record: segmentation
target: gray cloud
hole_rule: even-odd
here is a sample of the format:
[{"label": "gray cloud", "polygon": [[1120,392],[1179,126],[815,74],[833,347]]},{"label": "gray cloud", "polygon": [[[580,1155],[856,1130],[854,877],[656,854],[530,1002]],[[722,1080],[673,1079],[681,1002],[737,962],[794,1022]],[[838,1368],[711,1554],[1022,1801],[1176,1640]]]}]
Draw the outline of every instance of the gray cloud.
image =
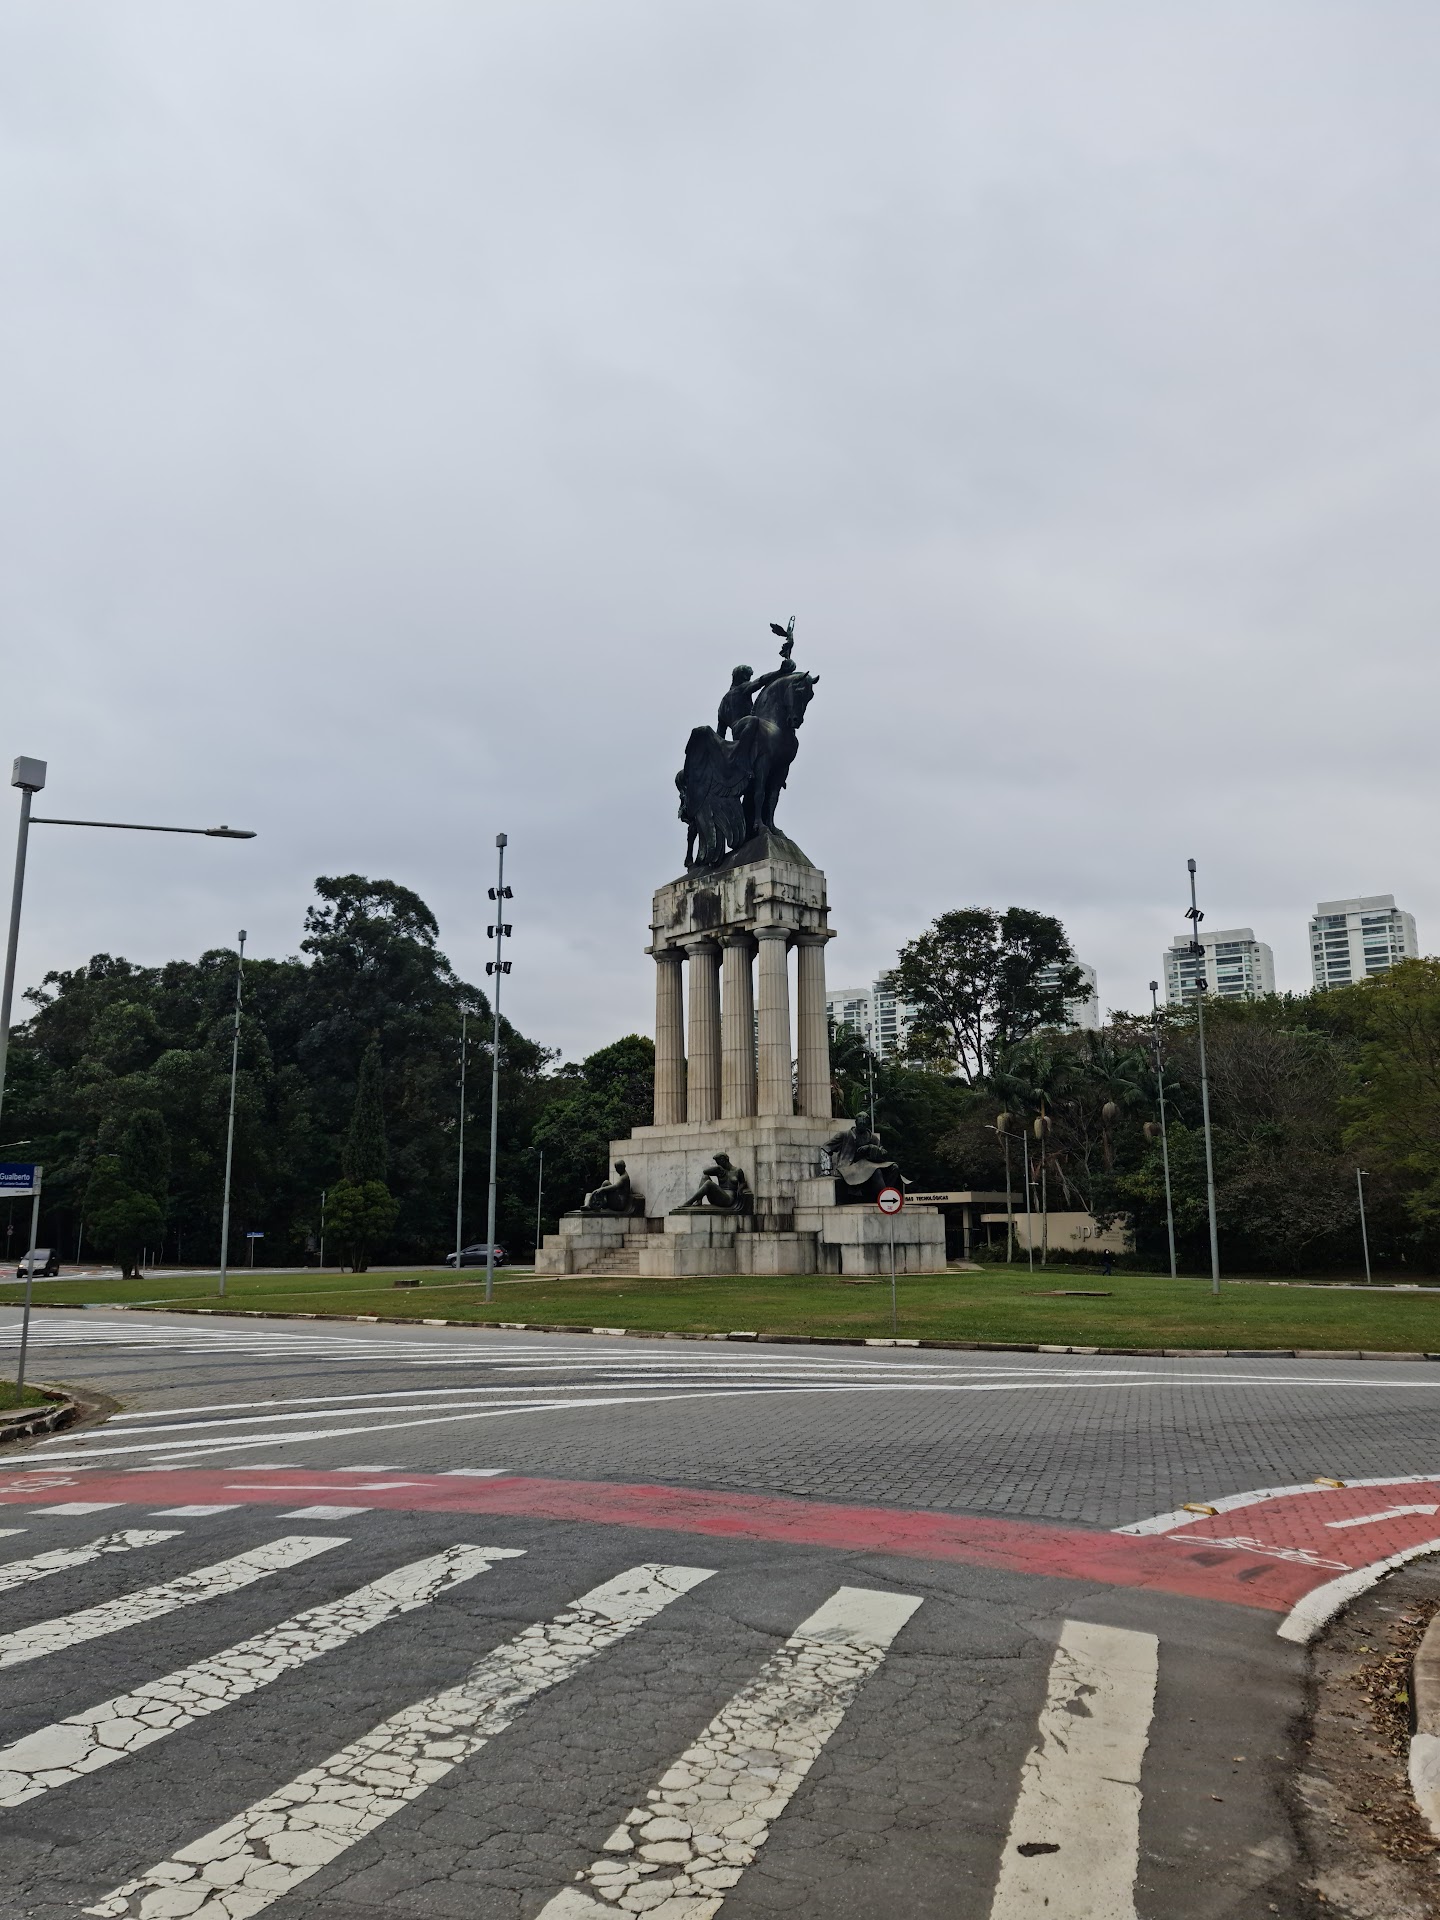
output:
[{"label": "gray cloud", "polygon": [[434,903],[456,965],[479,973],[494,832],[512,836],[516,1020],[574,1054],[648,1021],[647,899],[681,862],[671,782],[689,726],[709,718],[732,662],[768,654],[767,620],[798,613],[801,662],[822,675],[781,821],[831,876],[834,978],[865,978],[944,907],[1015,901],[1060,912],[1111,1005],[1138,1006],[1184,903],[1184,858],[1197,856],[1211,926],[1249,923],[1274,944],[1282,985],[1308,981],[1304,920],[1317,897],[1394,889],[1431,946],[1440,908],[1427,840],[1438,673],[1431,639],[1437,478],[1436,15],[1423,5],[1262,4],[659,4],[44,4],[0,7],[0,367],[5,386],[0,579],[10,751],[49,757],[53,811],[258,827],[248,847],[37,830],[21,958],[25,981],[104,949],[151,961],[251,934],[259,952],[293,952],[312,876],[354,869],[401,878]]}]

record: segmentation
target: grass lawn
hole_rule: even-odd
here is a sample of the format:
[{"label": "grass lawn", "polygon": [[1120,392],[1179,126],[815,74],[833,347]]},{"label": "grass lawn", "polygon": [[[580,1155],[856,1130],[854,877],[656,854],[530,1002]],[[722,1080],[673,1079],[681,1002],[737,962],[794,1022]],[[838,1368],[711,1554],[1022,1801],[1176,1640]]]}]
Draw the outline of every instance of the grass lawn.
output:
[{"label": "grass lawn", "polygon": [[[1408,1294],[1227,1283],[1215,1300],[1205,1279],[1123,1274],[1104,1279],[1060,1267],[1043,1272],[1000,1265],[973,1272],[899,1278],[898,1334],[904,1337],[1143,1347],[1364,1349],[1440,1351],[1440,1289]],[[501,1270],[492,1307],[485,1308],[482,1280],[458,1281],[442,1268],[418,1272],[419,1288],[396,1288],[393,1274],[230,1275],[226,1303],[230,1308],[375,1315],[388,1319],[442,1318],[460,1322],[514,1321],[656,1330],[777,1332],[882,1337],[890,1335],[889,1281],[859,1285],[830,1278],[641,1280],[628,1276],[531,1280]],[[152,1273],[136,1281],[73,1280],[45,1286],[46,1305],[116,1302],[148,1305],[220,1306],[211,1277],[175,1278]],[[0,1305],[19,1305],[21,1289],[0,1284]],[[1066,1291],[1106,1290],[1108,1298],[1062,1297]]]}]

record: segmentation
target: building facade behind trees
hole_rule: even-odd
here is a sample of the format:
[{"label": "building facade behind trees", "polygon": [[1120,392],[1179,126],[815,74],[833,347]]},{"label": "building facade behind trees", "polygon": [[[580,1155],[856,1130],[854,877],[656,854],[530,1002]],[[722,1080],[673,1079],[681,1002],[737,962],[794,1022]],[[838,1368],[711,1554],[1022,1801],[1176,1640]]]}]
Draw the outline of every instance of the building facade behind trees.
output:
[{"label": "building facade behind trees", "polygon": [[1414,916],[1397,908],[1393,894],[1350,898],[1318,903],[1309,925],[1313,980],[1317,990],[1347,985],[1386,973],[1403,959],[1419,957]]},{"label": "building facade behind trees", "polygon": [[1273,953],[1268,943],[1257,940],[1251,927],[1200,933],[1201,954],[1192,953],[1190,933],[1177,934],[1163,958],[1167,1006],[1192,1005],[1199,981],[1203,978],[1206,992],[1221,999],[1254,999],[1276,992]]}]

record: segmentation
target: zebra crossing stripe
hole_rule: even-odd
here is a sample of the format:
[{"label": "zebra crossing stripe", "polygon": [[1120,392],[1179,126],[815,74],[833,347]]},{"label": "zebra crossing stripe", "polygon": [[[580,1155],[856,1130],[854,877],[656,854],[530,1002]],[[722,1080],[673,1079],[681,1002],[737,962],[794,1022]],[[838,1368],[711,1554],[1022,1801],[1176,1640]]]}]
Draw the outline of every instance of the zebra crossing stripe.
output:
[{"label": "zebra crossing stripe", "polygon": [[1065,1621],[1052,1663],[1036,1741],[1025,1762],[989,1920],[1031,1920],[1042,1912],[1048,1920],[1135,1920],[1134,1886],[1138,1862],[1142,1764],[1148,1740],[1157,1680],[1158,1643],[1154,1634]]},{"label": "zebra crossing stripe", "polygon": [[[163,1530],[123,1530],[100,1536],[94,1540],[77,1546],[47,1550],[31,1558],[0,1565],[0,1593],[64,1570],[86,1564],[105,1555],[130,1551],[178,1537],[182,1529]],[[6,1529],[7,1532],[20,1532],[24,1529]]]},{"label": "zebra crossing stripe", "polygon": [[709,1577],[713,1569],[646,1563],[588,1592],[548,1622],[537,1623],[478,1661],[462,1684],[404,1708],[328,1759],[83,1911],[106,1920],[174,1913],[192,1920],[249,1920],[373,1831],[513,1723],[525,1706]]},{"label": "zebra crossing stripe", "polygon": [[0,1635],[0,1668],[14,1666],[241,1589],[265,1577],[347,1543],[343,1537],[284,1536],[257,1548],[169,1581],[83,1610]]},{"label": "zebra crossing stripe", "polygon": [[523,1556],[523,1550],[455,1544],[435,1556],[407,1565],[341,1598],[310,1609],[217,1654],[49,1725],[0,1750],[0,1807],[16,1807],[154,1743],[260,1689],[394,1617],[422,1607],[501,1560]]},{"label": "zebra crossing stripe", "polygon": [[878,1668],[897,1633],[921,1604],[920,1597],[843,1587],[813,1613],[662,1776],[644,1807],[634,1808],[611,1835],[599,1860],[579,1877],[586,1886],[565,1889],[546,1904],[536,1920],[573,1920],[658,1909],[670,1920],[709,1920],[758,1851],[867,1678]]}]

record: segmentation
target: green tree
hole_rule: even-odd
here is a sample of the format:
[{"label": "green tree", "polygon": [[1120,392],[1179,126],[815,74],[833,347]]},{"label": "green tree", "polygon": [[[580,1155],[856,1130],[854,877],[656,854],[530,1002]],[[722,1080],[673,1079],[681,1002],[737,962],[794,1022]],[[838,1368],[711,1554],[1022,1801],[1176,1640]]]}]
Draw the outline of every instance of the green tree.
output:
[{"label": "green tree", "polygon": [[610,1142],[625,1137],[634,1127],[653,1124],[654,1043],[647,1037],[632,1034],[598,1051],[551,1081],[554,1092],[533,1130],[533,1145],[545,1153],[546,1189],[558,1197],[561,1211],[579,1205],[583,1194],[607,1176]]},{"label": "green tree", "polygon": [[1404,1208],[1417,1224],[1428,1229],[1440,1221],[1440,958],[1408,959],[1379,978],[1316,996],[1318,1014],[1333,1033],[1347,1037],[1353,1045],[1353,1062],[1342,1102],[1345,1146],[1364,1158],[1368,1170],[1392,1178],[1402,1191]]},{"label": "green tree", "polygon": [[1062,1022],[1066,1001],[1085,997],[1087,990],[1060,920],[1032,910],[1012,907],[1001,913],[978,907],[942,913],[930,928],[902,948],[891,979],[898,994],[916,1010],[904,1050],[914,1063],[957,1075],[973,1086],[988,1074],[999,1052],[1041,1026]]},{"label": "green tree", "polygon": [[383,1182],[387,1171],[387,1155],[383,1103],[383,1065],[378,1041],[372,1040],[361,1060],[354,1107],[342,1157],[343,1172],[347,1181],[360,1185],[370,1182]]},{"label": "green tree", "polygon": [[118,1263],[125,1278],[134,1277],[143,1249],[158,1246],[164,1225],[164,1207],[154,1195],[134,1186],[126,1176],[118,1153],[98,1156],[87,1188],[86,1217],[90,1235],[98,1250]]},{"label": "green tree", "polygon": [[357,1182],[344,1180],[330,1189],[327,1196],[327,1232],[341,1251],[343,1263],[357,1274],[366,1271],[375,1248],[393,1228],[400,1205],[380,1180]]}]

